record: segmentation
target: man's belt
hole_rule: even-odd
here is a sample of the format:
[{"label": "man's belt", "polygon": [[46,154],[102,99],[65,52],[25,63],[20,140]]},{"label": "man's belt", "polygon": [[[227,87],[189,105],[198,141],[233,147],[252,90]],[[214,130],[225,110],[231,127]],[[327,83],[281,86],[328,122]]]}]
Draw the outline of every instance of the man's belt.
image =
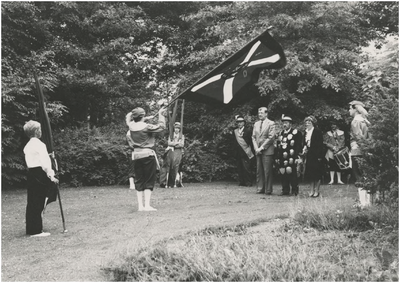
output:
[{"label": "man's belt", "polygon": [[132,160],[136,160],[145,158],[150,156],[154,156],[156,161],[158,171],[160,168],[160,167],[157,156],[154,150],[153,150],[149,148],[134,148],[134,150],[132,153]]},{"label": "man's belt", "polygon": [[132,160],[136,160],[145,158],[151,156],[155,156],[155,151],[149,148],[135,148],[133,152],[132,153]]}]

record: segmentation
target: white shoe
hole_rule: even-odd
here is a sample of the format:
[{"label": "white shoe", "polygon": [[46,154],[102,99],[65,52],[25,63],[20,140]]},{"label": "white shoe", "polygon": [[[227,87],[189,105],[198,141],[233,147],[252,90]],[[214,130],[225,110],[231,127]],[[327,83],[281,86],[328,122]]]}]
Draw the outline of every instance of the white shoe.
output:
[{"label": "white shoe", "polygon": [[44,237],[52,235],[48,232],[42,232],[42,233],[31,235],[29,236],[32,237]]},{"label": "white shoe", "polygon": [[332,181],[328,183],[328,185],[332,185],[333,183],[333,181]]},{"label": "white shoe", "polygon": [[146,207],[142,210],[145,211],[156,211],[158,210],[150,206],[148,207]]},{"label": "white shoe", "polygon": [[338,184],[343,185],[345,184],[341,181],[338,181]]},{"label": "white shoe", "polygon": [[140,211],[144,211],[144,208],[142,207],[140,208],[138,208],[139,213]]}]

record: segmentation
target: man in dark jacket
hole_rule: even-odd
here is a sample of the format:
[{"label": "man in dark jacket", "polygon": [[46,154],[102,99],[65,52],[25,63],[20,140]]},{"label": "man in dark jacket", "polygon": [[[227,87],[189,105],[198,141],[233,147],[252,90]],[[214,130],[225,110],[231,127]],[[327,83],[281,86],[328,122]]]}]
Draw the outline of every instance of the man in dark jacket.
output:
[{"label": "man in dark jacket", "polygon": [[283,130],[279,133],[277,143],[277,155],[276,164],[279,169],[279,173],[281,176],[282,187],[282,191],[281,195],[290,195],[290,187],[291,187],[293,195],[297,196],[299,191],[298,183],[297,168],[297,161],[301,152],[302,148],[302,136],[300,132],[292,127],[292,119],[288,116],[283,115],[281,120],[283,124]]},{"label": "man in dark jacket", "polygon": [[237,128],[233,130],[234,142],[234,154],[237,161],[237,165],[239,178],[239,186],[252,186],[252,180],[251,163],[253,159],[254,155],[251,147],[252,141],[252,129],[245,127],[246,123],[243,116],[237,115],[235,118],[237,124]]}]

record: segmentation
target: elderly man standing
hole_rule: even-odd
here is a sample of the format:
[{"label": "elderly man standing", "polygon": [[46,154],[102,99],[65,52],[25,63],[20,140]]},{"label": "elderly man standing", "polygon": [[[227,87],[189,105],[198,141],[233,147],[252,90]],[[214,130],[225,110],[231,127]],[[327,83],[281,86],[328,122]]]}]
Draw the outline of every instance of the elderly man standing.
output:
[{"label": "elderly man standing", "polygon": [[258,110],[258,116],[260,120],[255,123],[253,129],[252,140],[254,148],[256,154],[257,168],[257,193],[264,193],[271,196],[273,189],[273,163],[274,151],[275,129],[275,123],[267,118],[268,111],[266,107],[260,107]]},{"label": "elderly man standing", "polygon": [[[145,110],[139,107],[132,110],[132,112],[128,113],[126,117],[127,124],[129,127],[131,137],[134,149],[132,157],[134,161],[135,184],[135,188],[137,192],[138,202],[138,211],[156,211],[156,209],[150,206],[151,194],[154,188],[156,177],[156,171],[159,167],[157,157],[155,152],[153,149],[155,145],[155,135],[165,129],[165,109],[161,109],[158,114],[158,124],[156,125],[146,123],[147,117],[145,117]],[[144,193],[145,204],[143,207],[143,194]]]},{"label": "elderly man standing", "polygon": [[243,116],[239,115],[236,115],[235,120],[237,124],[237,128],[233,130],[234,142],[234,156],[236,157],[237,165],[239,180],[239,186],[244,186],[251,187],[252,183],[251,160],[253,160],[254,155],[251,146],[251,138],[252,132],[251,128],[245,126],[246,122]]},{"label": "elderly man standing", "polygon": [[286,195],[289,196],[290,194],[290,187],[292,190],[292,194],[297,196],[299,191],[298,183],[297,168],[297,162],[300,153],[302,149],[302,136],[300,132],[296,129],[292,128],[292,118],[288,116],[283,115],[281,120],[283,124],[283,129],[278,136],[277,147],[278,152],[277,157],[276,163],[279,169],[279,172],[281,176],[282,186],[282,196]]}]

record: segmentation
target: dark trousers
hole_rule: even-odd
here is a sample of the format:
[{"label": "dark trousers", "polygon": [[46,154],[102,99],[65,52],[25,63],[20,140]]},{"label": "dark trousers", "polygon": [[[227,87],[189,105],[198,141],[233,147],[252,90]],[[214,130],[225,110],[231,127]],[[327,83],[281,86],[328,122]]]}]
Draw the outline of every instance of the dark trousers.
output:
[{"label": "dark trousers", "polygon": [[273,190],[273,155],[258,154],[260,155],[256,155],[257,163],[257,191],[261,193],[271,194]]},{"label": "dark trousers", "polygon": [[28,176],[27,180],[28,184],[27,189],[27,196],[26,219],[26,234],[33,235],[41,233],[43,229],[42,217],[42,213],[48,189],[51,184],[50,180],[40,166],[34,168],[30,168],[28,172]]},{"label": "dark trousers", "polygon": [[164,186],[168,186],[169,184],[165,183],[167,182],[167,176],[168,178],[168,183],[170,180],[170,169],[172,168],[173,164],[173,154],[172,150],[168,150],[168,152],[166,152],[163,158],[163,163],[160,172],[160,185]]},{"label": "dark trousers", "polygon": [[147,189],[151,190],[151,192],[154,188],[156,177],[157,164],[154,156],[150,156],[148,157],[134,160],[135,183],[135,187],[137,191],[143,191]]},{"label": "dark trousers", "polygon": [[170,168],[169,185],[171,187],[175,185],[175,183],[176,177],[179,171],[180,164],[182,160],[182,149],[175,149],[173,152],[173,158],[172,167]]},{"label": "dark trousers", "polygon": [[361,180],[361,176],[362,174],[360,169],[359,166],[358,159],[362,156],[351,156],[352,162],[352,172],[355,179],[355,182],[359,182]]},{"label": "dark trousers", "polygon": [[299,190],[298,183],[298,179],[296,170],[291,170],[294,171],[290,174],[284,173],[286,174],[281,175],[282,190],[282,194],[290,194],[290,188],[292,189],[291,193],[297,195]]},{"label": "dark trousers", "polygon": [[245,156],[246,157],[241,156],[237,156],[237,164],[239,180],[239,185],[244,186],[251,186],[252,184],[251,161],[252,160],[247,158],[249,157]]}]

